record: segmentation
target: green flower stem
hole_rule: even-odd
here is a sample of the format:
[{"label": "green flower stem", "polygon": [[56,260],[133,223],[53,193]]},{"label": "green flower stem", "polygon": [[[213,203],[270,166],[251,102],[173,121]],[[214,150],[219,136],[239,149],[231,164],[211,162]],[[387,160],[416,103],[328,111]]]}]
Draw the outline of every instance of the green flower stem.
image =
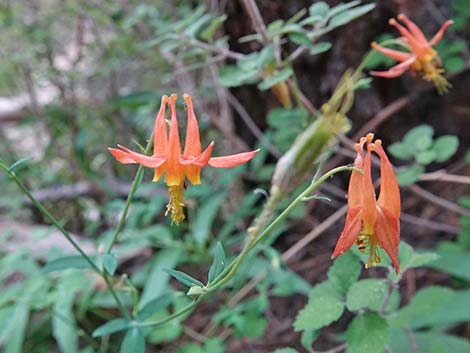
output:
[{"label": "green flower stem", "polygon": [[[138,169],[132,184],[131,189],[129,193],[119,222],[115,230],[111,241],[106,249],[106,253],[110,253],[113,247],[117,241],[118,237],[124,226],[126,220],[130,205],[133,199],[135,193],[140,183],[144,170],[143,166],[139,165]],[[153,145],[153,133],[144,149],[144,154],[149,154]]]},{"label": "green flower stem", "polygon": [[242,251],[227,269],[218,276],[211,285],[206,288],[208,292],[212,291],[227,283],[236,273],[239,267],[249,253],[261,242],[278,226],[283,222],[296,206],[303,201],[304,198],[308,196],[324,182],[336,173],[344,171],[356,171],[362,174],[361,170],[352,166],[340,166],[329,171],[317,180],[314,179],[310,185],[267,227],[261,232],[259,236],[253,238],[247,243]]},{"label": "green flower stem", "polygon": [[178,311],[169,316],[164,319],[156,321],[140,322],[135,322],[134,325],[136,327],[153,327],[162,325],[170,321],[187,313],[196,307],[199,302],[203,299],[205,294],[201,294],[198,298],[184,307]]},{"label": "green flower stem", "polygon": [[121,312],[126,318],[130,318],[129,312],[125,308],[122,302],[117,295],[108,276],[101,271],[94,262],[81,248],[77,242],[75,242],[71,236],[55,218],[32,194],[27,188],[18,178],[14,172],[9,170],[6,164],[0,160],[0,167],[17,185],[21,190],[31,201],[34,206],[58,229],[69,242],[90,265],[92,269],[104,279]]}]

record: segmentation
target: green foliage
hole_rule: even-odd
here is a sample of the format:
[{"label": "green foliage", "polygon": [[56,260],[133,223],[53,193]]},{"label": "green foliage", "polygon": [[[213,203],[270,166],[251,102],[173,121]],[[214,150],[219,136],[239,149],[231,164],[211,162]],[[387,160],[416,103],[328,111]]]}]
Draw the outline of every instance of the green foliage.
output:
[{"label": "green foliage", "polygon": [[183,272],[171,269],[164,269],[164,271],[171,275],[171,276],[184,285],[188,287],[196,286],[201,287],[205,285],[200,281]]},{"label": "green foliage", "polygon": [[313,287],[309,294],[309,300],[307,304],[298,314],[294,325],[295,331],[308,330],[314,330],[326,326],[335,321],[341,316],[344,310],[344,304],[342,300],[341,295],[333,286],[330,282],[324,282],[314,287]]},{"label": "green foliage", "polygon": [[214,256],[212,264],[209,270],[208,277],[208,281],[210,282],[214,280],[224,269],[225,268],[226,260],[225,252],[221,243],[219,241],[216,245],[214,252]]},{"label": "green foliage", "polygon": [[457,151],[459,144],[457,137],[453,135],[444,135],[433,140],[434,131],[432,127],[428,125],[420,125],[407,132],[402,141],[394,143],[388,147],[389,153],[395,157],[404,160],[415,160],[415,164],[402,169],[397,172],[398,181],[401,186],[405,186],[416,182],[421,174],[424,173],[425,166],[434,162],[442,163],[450,159]]},{"label": "green foliage", "polygon": [[368,313],[355,317],[349,325],[347,330],[346,337],[348,346],[346,352],[351,353],[378,353],[382,352],[389,341],[390,337],[390,328],[385,319],[379,315],[374,313]]}]

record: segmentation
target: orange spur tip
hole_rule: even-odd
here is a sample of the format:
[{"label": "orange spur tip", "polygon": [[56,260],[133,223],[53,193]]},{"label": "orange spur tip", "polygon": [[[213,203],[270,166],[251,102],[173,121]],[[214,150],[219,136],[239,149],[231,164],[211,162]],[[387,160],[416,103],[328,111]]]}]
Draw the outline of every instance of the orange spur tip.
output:
[{"label": "orange spur tip", "polygon": [[371,142],[374,138],[374,134],[372,133],[368,133],[366,136],[367,141]]},{"label": "orange spur tip", "polygon": [[176,101],[178,97],[174,92],[169,98],[170,101]]},{"label": "orange spur tip", "polygon": [[394,18],[390,18],[392,19],[389,19],[388,23],[391,25],[396,25],[397,23],[397,22]]},{"label": "orange spur tip", "polygon": [[183,93],[183,99],[187,102],[191,102],[192,100],[191,96],[185,93],[184,95]]},{"label": "orange spur tip", "polygon": [[407,18],[405,17],[407,16],[402,13],[401,13],[396,17],[401,20],[405,18]]}]

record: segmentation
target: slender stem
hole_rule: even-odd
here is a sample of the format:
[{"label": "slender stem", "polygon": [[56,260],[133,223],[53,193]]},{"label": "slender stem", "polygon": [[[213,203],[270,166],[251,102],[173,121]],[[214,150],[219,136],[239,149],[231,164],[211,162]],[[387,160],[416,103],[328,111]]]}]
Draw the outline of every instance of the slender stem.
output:
[{"label": "slender stem", "polygon": [[121,312],[127,319],[131,319],[131,317],[128,311],[125,307],[121,300],[114,289],[109,277],[104,273],[102,273],[102,276],[106,283],[108,287],[108,288],[112,295],[118,307]]},{"label": "slender stem", "polygon": [[22,191],[31,201],[34,206],[38,208],[41,213],[45,215],[48,220],[58,229],[71,244],[90,265],[97,273],[101,273],[101,272],[96,265],[92,259],[83,251],[75,240],[71,236],[62,226],[59,222],[40,202],[36,200],[32,194],[26,187],[18,178],[15,173],[9,170],[6,164],[2,161],[0,161],[0,167],[17,185]]},{"label": "slender stem", "polygon": [[13,180],[26,196],[30,199],[32,203],[63,235],[79,253],[90,265],[92,269],[104,279],[121,312],[126,318],[131,318],[128,312],[125,308],[114,289],[107,275],[102,272],[91,258],[83,251],[79,245],[63,227],[55,217],[39,202],[19,179],[14,172],[9,170],[6,164],[0,160],[0,168]]},{"label": "slender stem", "polygon": [[331,170],[318,179],[317,180],[313,180],[309,187],[304,190],[277,218],[256,237],[247,242],[244,248],[231,265],[215,279],[213,283],[206,288],[207,291],[212,291],[225,284],[234,276],[244,259],[251,251],[254,248],[268,236],[271,232],[273,230],[283,222],[291,212],[299,203],[303,202],[303,199],[308,196],[324,182],[336,173],[344,171],[356,171],[362,174],[362,171],[352,166],[341,166]]},{"label": "slender stem", "polygon": [[[106,253],[110,253],[113,247],[117,241],[120,233],[124,227],[128,212],[135,193],[139,185],[144,171],[144,167],[140,165],[138,169],[134,179],[124,207],[120,220],[115,230],[111,241],[106,249]],[[153,134],[149,140],[144,150],[144,154],[148,154],[150,152],[153,145]]]},{"label": "slender stem", "polygon": [[142,327],[159,326],[164,324],[190,311],[197,306],[197,305],[203,298],[205,294],[201,294],[198,298],[184,307],[178,311],[169,316],[164,319],[156,321],[140,322],[136,322],[134,325],[137,327]]}]

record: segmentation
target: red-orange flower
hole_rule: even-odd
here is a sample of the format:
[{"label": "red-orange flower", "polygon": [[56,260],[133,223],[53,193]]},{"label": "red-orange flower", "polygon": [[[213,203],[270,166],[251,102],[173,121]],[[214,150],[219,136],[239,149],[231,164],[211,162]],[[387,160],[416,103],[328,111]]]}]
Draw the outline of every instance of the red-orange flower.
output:
[{"label": "red-orange flower", "polygon": [[[170,196],[170,200],[165,215],[171,212],[171,217],[174,223],[178,224],[185,218],[184,211],[183,192],[185,188],[185,177],[193,184],[200,184],[200,169],[208,165],[217,168],[231,168],[245,163],[251,159],[259,150],[252,151],[223,157],[211,157],[214,141],[202,152],[198,123],[194,111],[191,97],[185,93],[183,97],[187,106],[188,118],[185,145],[182,154],[176,112],[176,105],[177,95],[173,94],[169,97],[165,95],[161,100],[161,105],[155,121],[153,154],[149,156],[137,153],[123,146],[118,145],[119,149],[109,148],[110,153],[121,163],[126,164],[136,163],[146,167],[154,169],[154,182],[158,181],[164,173]],[[170,108],[170,126],[168,135],[166,126],[165,111],[167,103]]]},{"label": "red-orange flower", "polygon": [[[348,192],[348,210],[345,225],[333,253],[333,258],[346,252],[355,242],[361,251],[368,249],[369,256],[366,268],[379,264],[381,259],[378,253],[379,246],[383,248],[391,259],[395,271],[399,273],[398,253],[400,226],[399,222],[400,210],[400,195],[397,180],[390,162],[383,148],[380,140],[373,141],[374,135],[370,133],[366,137],[362,137],[355,147],[357,154],[354,165],[363,171],[364,175],[354,171],[351,174]],[[371,151],[375,152],[380,158],[380,168],[381,182],[379,196],[376,200],[371,174]],[[364,145],[366,145],[366,153],[364,158]]]},{"label": "red-orange flower", "polygon": [[389,20],[389,24],[393,26],[400,32],[403,37],[401,38],[408,47],[411,52],[404,52],[383,47],[374,42],[371,45],[374,49],[395,60],[401,62],[387,71],[379,72],[375,71],[371,72],[372,75],[390,78],[399,76],[409,69],[414,73],[419,72],[426,81],[433,81],[440,93],[447,92],[450,85],[446,79],[442,76],[443,70],[441,61],[436,50],[431,48],[441,40],[445,31],[454,22],[451,20],[446,21],[432,39],[428,41],[423,33],[416,24],[411,21],[407,16],[401,13],[398,17],[405,25],[404,27],[393,18]]}]

